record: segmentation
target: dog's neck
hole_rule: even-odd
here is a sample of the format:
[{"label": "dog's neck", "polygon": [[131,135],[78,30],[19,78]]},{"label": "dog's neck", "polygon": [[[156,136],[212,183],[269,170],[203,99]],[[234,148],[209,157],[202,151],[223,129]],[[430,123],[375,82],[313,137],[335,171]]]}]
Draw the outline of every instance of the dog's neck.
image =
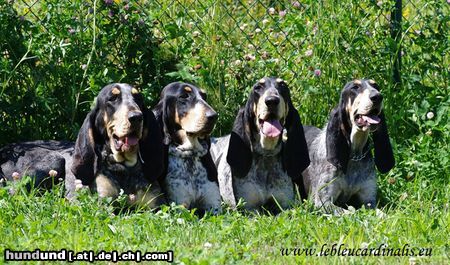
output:
[{"label": "dog's neck", "polygon": [[[282,146],[280,138],[272,139],[267,140],[262,138],[260,135],[258,135],[256,141],[252,144],[254,153],[263,156],[274,156],[279,154],[281,150]],[[263,141],[266,140],[266,142]]]},{"label": "dog's neck", "polygon": [[107,162],[112,163],[119,163],[123,164],[127,167],[135,167],[139,160],[138,157],[139,156],[138,152],[118,152],[108,147],[103,150],[104,156],[105,157],[107,158]]},{"label": "dog's neck", "polygon": [[366,145],[368,138],[369,133],[368,131],[364,131],[358,130],[354,125],[351,130],[350,137],[350,145],[351,155],[355,156],[359,156],[362,154],[363,150]]},{"label": "dog's neck", "polygon": [[179,139],[181,139],[182,143],[177,145],[173,143],[170,144],[169,148],[169,152],[170,154],[179,156],[183,157],[202,156],[206,154],[208,150],[208,148],[206,142],[201,143],[198,137],[199,136],[194,136],[187,134],[183,131],[179,131],[178,135],[180,136]]}]

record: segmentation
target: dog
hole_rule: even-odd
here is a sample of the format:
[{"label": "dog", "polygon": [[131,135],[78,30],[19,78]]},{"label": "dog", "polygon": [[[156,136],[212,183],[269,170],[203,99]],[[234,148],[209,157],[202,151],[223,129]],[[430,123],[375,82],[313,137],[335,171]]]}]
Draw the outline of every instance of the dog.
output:
[{"label": "dog", "polygon": [[238,200],[242,198],[245,202],[244,207],[248,210],[256,210],[263,207],[271,211],[277,211],[277,204],[283,208],[291,206],[295,199],[295,184],[297,184],[299,193],[302,198],[306,197],[300,173],[310,164],[306,142],[300,117],[291,100],[290,91],[286,82],[279,78],[269,77],[271,78],[263,78],[253,86],[245,106],[240,109],[235,120],[231,134],[223,137],[217,138],[212,141],[211,153],[218,170],[219,185],[222,198],[231,207],[235,208]]},{"label": "dog", "polygon": [[59,178],[64,178],[67,197],[73,198],[77,188],[88,187],[92,190],[97,192],[100,197],[109,197],[116,198],[122,192],[128,195],[128,204],[154,208],[165,202],[157,179],[162,172],[164,168],[162,135],[153,113],[144,106],[143,97],[139,91],[128,84],[115,83],[103,87],[97,96],[94,108],[88,113],[78,134],[76,142],[38,141],[11,145],[4,148],[0,152],[2,159],[2,171],[8,175],[12,172],[23,172],[32,176],[37,175],[37,183],[44,176],[48,180],[50,169]]},{"label": "dog", "polygon": [[[365,206],[371,208],[376,208],[377,190],[375,164],[380,172],[385,173],[394,167],[395,162],[383,110],[382,94],[374,80],[358,79],[346,84],[341,93],[339,105],[332,110],[327,124],[323,130],[310,126],[305,126],[305,136],[307,141],[311,163],[303,173],[305,188],[315,206],[320,207],[327,213],[342,214],[347,204],[356,207]],[[374,160],[372,156],[372,149],[369,135],[372,135],[374,151]]]},{"label": "dog", "polygon": [[31,141],[20,143],[6,145],[0,149],[0,180],[4,185],[8,181],[15,181],[20,179],[24,176],[28,176],[32,177],[32,182],[27,185],[28,189],[32,188],[47,190],[64,179],[66,172],[70,172],[70,167],[66,167],[66,160],[70,160],[73,153],[74,142],[56,141]]},{"label": "dog", "polygon": [[152,112],[144,106],[142,94],[135,88],[127,84],[116,83],[105,86],[98,94],[95,105],[85,119],[76,139],[71,170],[73,174],[66,177],[66,186],[71,193],[77,188],[78,180],[84,185],[97,192],[100,197],[109,197],[116,198],[122,192],[129,195],[128,204],[154,208],[165,202],[164,198],[157,180],[164,168],[163,161],[163,139],[157,122]]},{"label": "dog", "polygon": [[153,110],[162,131],[165,148],[165,172],[161,180],[161,185],[169,200],[188,209],[197,208],[199,212],[208,211],[215,213],[221,212],[221,201],[217,178],[217,172],[209,151],[210,145],[209,135],[212,131],[217,120],[218,115],[206,101],[206,94],[194,85],[181,82],[175,82],[164,87],[161,93],[160,100]]}]

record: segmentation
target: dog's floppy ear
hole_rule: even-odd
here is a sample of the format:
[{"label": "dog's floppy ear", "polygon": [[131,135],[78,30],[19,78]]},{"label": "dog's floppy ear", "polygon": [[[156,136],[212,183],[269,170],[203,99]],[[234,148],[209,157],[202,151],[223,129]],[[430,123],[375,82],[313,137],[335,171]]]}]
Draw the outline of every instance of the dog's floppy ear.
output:
[{"label": "dog's floppy ear", "polygon": [[249,118],[251,110],[250,110],[252,103],[247,102],[246,106],[240,109],[237,116],[235,121],[233,127],[230,137],[228,150],[227,157],[227,161],[230,166],[233,177],[234,176],[241,178],[245,177],[248,173],[252,164],[251,137],[250,127],[251,125]]},{"label": "dog's floppy ear", "polygon": [[146,108],[143,110],[144,118],[144,122],[143,126],[144,128],[143,137],[140,141],[140,151],[141,157],[143,161],[143,166],[144,176],[151,182],[152,182],[158,179],[162,173],[164,169],[164,153],[162,132],[153,112]]},{"label": "dog's floppy ear", "polygon": [[386,173],[395,166],[395,159],[393,153],[392,147],[390,142],[386,123],[383,111],[379,116],[381,120],[379,127],[373,134],[374,149],[375,157],[375,163],[378,169],[382,173]]},{"label": "dog's floppy ear", "polygon": [[174,100],[174,99],[161,95],[161,98],[157,105],[155,106],[153,110],[156,120],[157,123],[161,131],[163,142],[165,145],[169,145],[171,141],[171,133],[173,130],[172,128],[173,126],[170,121],[170,115],[172,115],[172,111],[171,105],[172,105],[170,101]]},{"label": "dog's floppy ear", "polygon": [[97,108],[94,108],[86,117],[81,128],[80,128],[75,144],[75,148],[73,158],[73,162],[71,170],[75,177],[76,178],[82,181],[83,185],[87,185],[91,184],[94,180],[96,157],[95,147],[97,138],[95,128],[95,121],[97,112]]},{"label": "dog's floppy ear", "polygon": [[206,140],[207,141],[207,145],[208,151],[205,155],[201,157],[201,162],[202,164],[205,168],[207,172],[208,180],[212,181],[213,182],[218,182],[218,175],[216,165],[215,165],[210,152],[210,148],[211,144],[210,139],[208,136]]},{"label": "dog's floppy ear", "polygon": [[350,146],[347,137],[345,136],[347,128],[346,129],[345,123],[347,122],[344,108],[342,103],[339,106],[332,110],[327,127],[326,132],[326,149],[327,161],[334,165],[337,168],[346,173],[347,165],[349,160],[350,152]]},{"label": "dog's floppy ear", "polygon": [[287,173],[294,181],[299,187],[300,194],[302,198],[306,198],[306,192],[305,192],[301,173],[310,165],[310,160],[306,141],[303,128],[300,117],[297,111],[290,100],[289,102],[289,110],[286,119],[285,127],[287,131],[287,140],[283,146],[283,166]]}]

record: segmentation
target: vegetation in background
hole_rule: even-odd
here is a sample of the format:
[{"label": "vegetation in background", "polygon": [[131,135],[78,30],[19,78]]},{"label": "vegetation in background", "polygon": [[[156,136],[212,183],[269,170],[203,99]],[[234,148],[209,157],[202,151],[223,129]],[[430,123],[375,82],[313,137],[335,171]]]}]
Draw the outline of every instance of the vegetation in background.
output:
[{"label": "vegetation in background", "polygon": [[[340,91],[346,82],[356,78],[372,78],[379,83],[384,96],[385,110],[397,163],[392,171],[379,177],[380,206],[387,215],[381,218],[373,211],[362,211],[340,218],[318,215],[306,203],[275,217],[263,215],[247,216],[237,213],[199,219],[189,212],[170,206],[155,214],[149,212],[113,214],[108,204],[95,202],[86,195],[75,206],[54,195],[57,190],[38,198],[20,193],[10,198],[7,188],[0,190],[0,223],[2,227],[0,249],[64,248],[78,250],[93,248],[157,250],[174,249],[176,260],[185,263],[234,263],[241,259],[245,262],[264,263],[276,261],[282,263],[327,261],[320,258],[280,257],[279,247],[300,247],[342,242],[351,246],[367,245],[374,247],[384,242],[397,247],[406,244],[434,248],[433,258],[416,261],[439,263],[448,259],[450,164],[450,90],[449,81],[450,49],[448,33],[450,29],[450,4],[443,0],[421,1],[403,1],[400,44],[391,37],[391,15],[395,2],[390,0],[372,1],[296,1],[138,0],[56,1],[0,0],[0,144],[33,139],[74,139],[83,120],[97,92],[109,82],[128,82],[143,90],[149,107],[154,105],[163,86],[173,81],[182,80],[196,83],[208,92],[208,98],[220,115],[214,134],[218,136],[229,132],[238,107],[244,104],[250,87],[263,76],[277,75],[289,83],[294,101],[304,123],[322,127],[325,123],[329,112],[337,103]],[[396,84],[392,77],[395,55],[401,51],[401,84]],[[374,259],[352,258],[352,263],[380,263]],[[411,262],[407,257],[386,259],[385,262]],[[339,263],[349,259],[335,257],[331,261]]]}]

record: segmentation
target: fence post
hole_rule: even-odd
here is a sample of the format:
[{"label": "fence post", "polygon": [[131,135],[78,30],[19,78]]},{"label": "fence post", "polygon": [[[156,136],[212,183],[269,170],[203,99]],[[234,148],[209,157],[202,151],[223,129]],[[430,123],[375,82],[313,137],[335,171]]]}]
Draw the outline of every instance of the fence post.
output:
[{"label": "fence post", "polygon": [[396,87],[401,85],[401,44],[402,22],[402,0],[397,0],[391,14],[391,37],[395,40],[396,46],[395,54],[393,56],[394,63],[393,70],[393,78]]}]

